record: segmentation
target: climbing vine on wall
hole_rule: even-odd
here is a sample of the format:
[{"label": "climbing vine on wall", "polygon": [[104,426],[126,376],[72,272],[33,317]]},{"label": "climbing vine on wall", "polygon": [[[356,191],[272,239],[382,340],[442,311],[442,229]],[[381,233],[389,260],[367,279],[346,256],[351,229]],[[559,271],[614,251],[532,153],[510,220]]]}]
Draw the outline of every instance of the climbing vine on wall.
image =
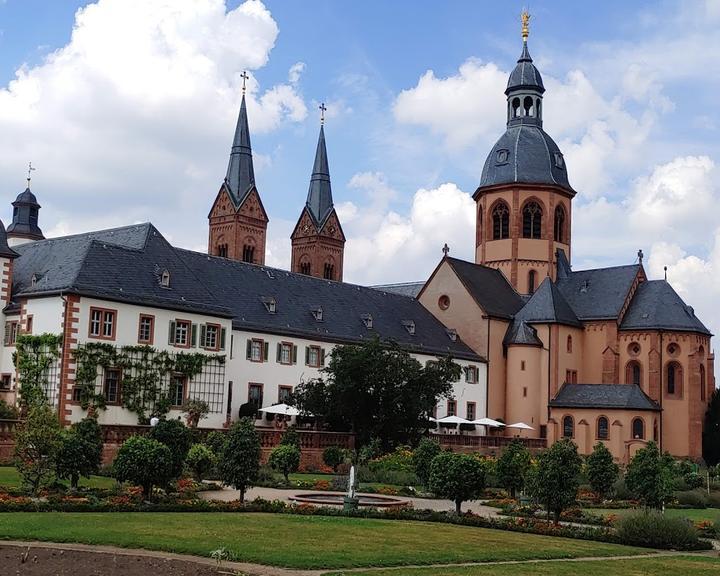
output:
[{"label": "climbing vine on wall", "polygon": [[159,416],[168,412],[171,406],[170,391],[166,383],[169,375],[181,375],[190,380],[202,372],[204,365],[214,362],[224,364],[226,356],[192,353],[159,351],[150,346],[130,346],[118,347],[105,343],[87,343],[72,351],[77,365],[75,383],[76,397],[85,411],[91,407],[106,409],[106,397],[97,390],[96,383],[101,369],[114,368],[121,370],[122,375],[120,400],[123,407],[137,414],[141,423],[147,422],[150,416]]},{"label": "climbing vine on wall", "polygon": [[20,397],[20,406],[25,409],[31,406],[48,402],[48,392],[55,383],[49,381],[51,373],[57,373],[56,365],[60,356],[62,336],[46,333],[39,335],[21,334],[16,338],[13,360],[17,373],[18,392]]}]

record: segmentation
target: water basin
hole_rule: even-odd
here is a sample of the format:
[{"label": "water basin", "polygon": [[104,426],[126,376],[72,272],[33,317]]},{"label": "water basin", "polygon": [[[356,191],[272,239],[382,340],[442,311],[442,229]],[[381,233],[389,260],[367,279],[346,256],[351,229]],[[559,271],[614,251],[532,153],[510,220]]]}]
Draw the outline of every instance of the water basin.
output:
[{"label": "water basin", "polygon": [[[330,505],[341,506],[343,505],[346,494],[341,492],[313,492],[294,495],[289,497],[290,500],[295,502],[320,505]],[[355,497],[359,500],[358,505],[362,507],[393,507],[408,505],[408,500],[394,497],[372,494],[361,494],[357,493]]]}]

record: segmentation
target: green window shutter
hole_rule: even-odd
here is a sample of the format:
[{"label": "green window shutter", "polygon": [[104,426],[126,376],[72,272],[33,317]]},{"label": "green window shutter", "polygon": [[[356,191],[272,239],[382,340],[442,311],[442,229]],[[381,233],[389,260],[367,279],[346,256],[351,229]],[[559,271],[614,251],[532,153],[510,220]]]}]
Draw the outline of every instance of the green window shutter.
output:
[{"label": "green window shutter", "polygon": [[226,344],[226,328],[221,328],[220,337],[220,348],[221,350],[225,350]]},{"label": "green window shutter", "polygon": [[462,368],[465,376],[465,380],[467,383],[470,379],[470,367],[466,366]]},{"label": "green window shutter", "polygon": [[5,324],[4,337],[4,345],[8,347],[10,340],[10,330],[11,326],[10,322],[6,322]]},{"label": "green window shutter", "polygon": [[320,351],[320,365],[323,366],[325,365],[325,350],[323,347]]},{"label": "green window shutter", "polygon": [[268,342],[264,342],[264,352],[263,361],[267,361],[269,357],[269,344]]},{"label": "green window shutter", "polygon": [[176,322],[174,321],[170,321],[169,326],[169,341],[168,339],[169,344],[174,345],[175,343]]},{"label": "green window shutter", "polygon": [[205,346],[206,342],[206,338],[207,328],[205,324],[200,325],[200,344],[201,346]]},{"label": "green window shutter", "polygon": [[292,363],[295,364],[297,363],[297,353],[298,349],[297,345],[293,345],[292,354]]},{"label": "green window shutter", "polygon": [[282,346],[279,342],[276,347],[276,362],[279,363],[281,362],[281,348]]},{"label": "green window shutter", "polygon": [[248,338],[247,342],[246,351],[246,357],[249,361],[252,357],[252,340]]},{"label": "green window shutter", "polygon": [[192,323],[191,328],[191,345],[192,347],[196,347],[197,343],[197,324]]},{"label": "green window shutter", "polygon": [[310,350],[308,346],[306,346],[305,349],[305,365],[309,365],[309,356]]}]

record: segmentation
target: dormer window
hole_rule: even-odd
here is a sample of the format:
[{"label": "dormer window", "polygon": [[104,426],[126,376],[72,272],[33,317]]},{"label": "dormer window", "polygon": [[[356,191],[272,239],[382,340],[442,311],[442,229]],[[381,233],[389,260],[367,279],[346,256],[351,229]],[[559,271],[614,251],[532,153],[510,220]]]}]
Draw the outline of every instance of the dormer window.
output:
[{"label": "dormer window", "polygon": [[372,315],[368,314],[365,314],[361,316],[361,318],[364,324],[367,329],[372,329],[373,327],[373,320]]},{"label": "dormer window", "polygon": [[262,298],[263,303],[266,308],[267,311],[272,314],[276,313],[276,302],[275,298],[271,297],[266,297]]},{"label": "dormer window", "polygon": [[321,322],[323,321],[323,310],[321,306],[318,306],[318,307],[312,310],[311,311],[316,321]]},{"label": "dormer window", "polygon": [[166,269],[162,272],[160,281],[161,285],[162,286],[167,288],[170,287],[170,275],[169,271]]},{"label": "dormer window", "polygon": [[455,342],[457,339],[457,331],[454,329],[447,329],[446,332],[451,341]]},{"label": "dormer window", "polygon": [[580,292],[585,293],[588,291],[590,283],[588,280],[584,280],[581,286],[580,291]]},{"label": "dormer window", "polygon": [[498,149],[496,155],[496,165],[501,165],[506,164],[508,163],[509,155],[509,150],[507,149]]},{"label": "dormer window", "polygon": [[37,274],[33,274],[31,278],[31,287],[35,287],[37,283],[39,278]]},{"label": "dormer window", "polygon": [[414,335],[415,333],[415,322],[412,320],[405,320],[401,322],[409,334]]},{"label": "dormer window", "polygon": [[564,169],[564,158],[561,152],[555,152],[554,155],[554,162],[556,167],[560,169]]}]

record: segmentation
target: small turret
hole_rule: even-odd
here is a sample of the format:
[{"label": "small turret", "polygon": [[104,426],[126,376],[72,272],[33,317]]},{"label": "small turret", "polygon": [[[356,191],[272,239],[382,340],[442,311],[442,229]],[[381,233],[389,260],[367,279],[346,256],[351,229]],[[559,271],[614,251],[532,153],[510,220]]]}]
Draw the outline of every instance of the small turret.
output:
[{"label": "small turret", "polygon": [[25,190],[17,196],[16,200],[12,203],[13,209],[13,215],[11,224],[7,229],[7,242],[9,246],[13,246],[33,241],[45,239],[42,231],[38,225],[39,212],[40,206],[30,188],[31,180],[30,172],[34,169],[30,163],[28,170],[27,185]]}]

